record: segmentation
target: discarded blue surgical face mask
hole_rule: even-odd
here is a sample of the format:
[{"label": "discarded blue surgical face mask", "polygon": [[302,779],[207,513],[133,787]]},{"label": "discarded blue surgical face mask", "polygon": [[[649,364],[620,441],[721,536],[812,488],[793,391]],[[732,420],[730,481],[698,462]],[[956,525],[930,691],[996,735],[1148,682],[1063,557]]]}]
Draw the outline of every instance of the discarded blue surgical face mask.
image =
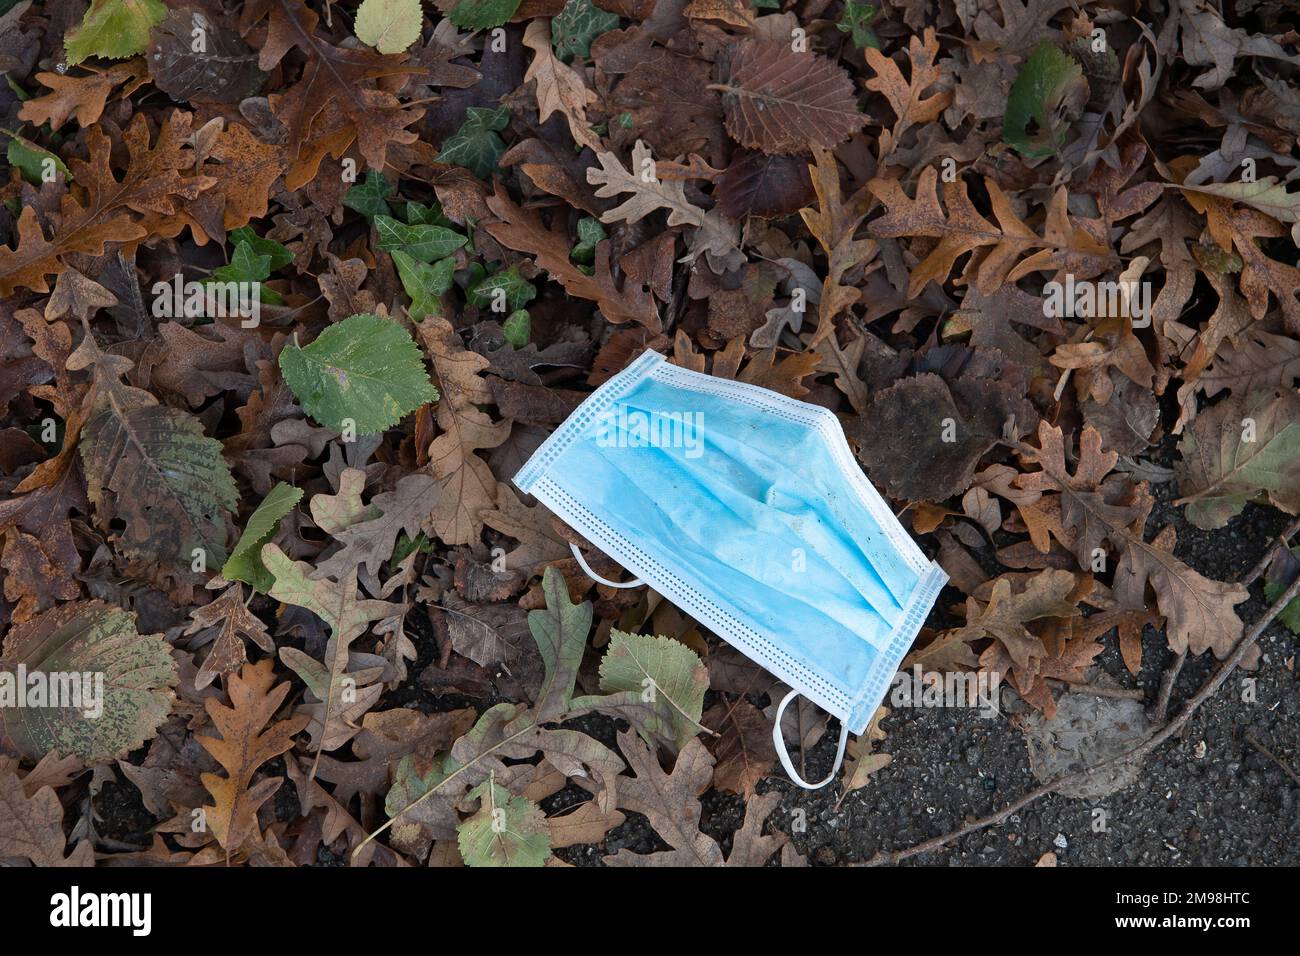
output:
[{"label": "discarded blue surgical face mask", "polygon": [[928,561],[857,466],[836,417],[829,411],[756,386],[710,377],[668,364],[660,354],[647,350],[623,371],[603,384],[548,438],[513,479],[521,490],[534,496],[642,581],[611,582],[593,573],[575,547],[574,555],[593,578],[623,588],[645,583],[793,688],[778,709],[773,735],[783,766],[796,783],[812,790],[835,778],[848,736],[842,731],[834,770],[819,784],[808,784],[795,773],[780,733],[780,716],[794,695],[802,694],[837,717],[850,732],[860,735],[866,728],[947,577],[938,565]]}]

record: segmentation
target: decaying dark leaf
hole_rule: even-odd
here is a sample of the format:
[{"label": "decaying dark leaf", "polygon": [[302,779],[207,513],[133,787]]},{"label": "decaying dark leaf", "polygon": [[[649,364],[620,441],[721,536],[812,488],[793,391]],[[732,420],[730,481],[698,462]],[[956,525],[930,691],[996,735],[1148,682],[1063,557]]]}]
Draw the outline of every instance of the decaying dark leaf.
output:
[{"label": "decaying dark leaf", "polygon": [[852,435],[860,440],[859,454],[870,476],[885,486],[891,496],[913,500],[938,501],[968,489],[980,458],[1006,436],[1031,430],[1038,420],[1034,409],[1005,385],[986,379],[962,378],[950,384],[932,373],[901,380],[886,391],[878,394]]},{"label": "decaying dark leaf", "polygon": [[813,145],[829,148],[837,145],[866,124],[866,117],[859,111],[849,77],[834,62],[810,52],[795,52],[790,42],[751,39],[741,42],[731,55],[730,65],[718,88],[721,93],[728,131],[740,144],[774,154],[801,153]]},{"label": "decaying dark leaf", "polygon": [[234,30],[195,8],[182,7],[171,9],[163,20],[150,31],[150,46],[147,56],[151,76],[156,86],[178,101],[234,103],[255,94],[266,78],[257,65],[258,54],[242,40]]},{"label": "decaying dark leaf", "polygon": [[[6,637],[0,659],[0,693],[5,699],[0,714],[5,739],[22,754],[34,759],[54,751],[79,757],[87,763],[103,763],[138,747],[153,736],[173,706],[177,669],[160,634],[139,635],[132,614],[98,601],[65,603],[12,630]],[[19,707],[19,694],[26,702]]]}]

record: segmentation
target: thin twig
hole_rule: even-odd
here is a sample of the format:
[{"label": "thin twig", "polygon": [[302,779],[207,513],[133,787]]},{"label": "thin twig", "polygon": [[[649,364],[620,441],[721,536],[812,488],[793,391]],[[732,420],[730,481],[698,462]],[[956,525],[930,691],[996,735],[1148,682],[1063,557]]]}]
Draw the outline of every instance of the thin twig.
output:
[{"label": "thin twig", "polygon": [[1151,711],[1152,723],[1159,724],[1165,721],[1173,689],[1187,656],[1187,650],[1184,648],[1166,670],[1163,676],[1162,683],[1157,701]]},{"label": "thin twig", "polygon": [[1273,557],[1279,549],[1287,546],[1290,539],[1300,533],[1300,517],[1296,517],[1274,542],[1257,563],[1241,580],[1241,584],[1248,587],[1264,574]]},{"label": "thin twig", "polygon": [[1241,639],[1232,653],[1193,697],[1186,701],[1176,716],[1152,733],[1140,744],[1121,754],[1082,771],[1060,777],[1029,792],[995,813],[968,823],[954,831],[901,850],[879,853],[858,866],[889,864],[940,848],[965,836],[1001,822],[1014,813],[1043,797],[1071,785],[1084,782],[1096,774],[1140,759],[1181,730],[1198,708],[1218,690],[1271,622],[1300,592],[1300,576],[1295,580]]},{"label": "thin twig", "polygon": [[1138,700],[1145,701],[1146,695],[1144,691],[1135,688],[1109,687],[1054,678],[1046,678],[1050,684],[1066,688],[1069,692],[1100,697]]},{"label": "thin twig", "polygon": [[1244,738],[1255,750],[1274,761],[1296,785],[1300,787],[1300,776],[1284,761],[1261,743],[1251,733],[1245,732]]}]

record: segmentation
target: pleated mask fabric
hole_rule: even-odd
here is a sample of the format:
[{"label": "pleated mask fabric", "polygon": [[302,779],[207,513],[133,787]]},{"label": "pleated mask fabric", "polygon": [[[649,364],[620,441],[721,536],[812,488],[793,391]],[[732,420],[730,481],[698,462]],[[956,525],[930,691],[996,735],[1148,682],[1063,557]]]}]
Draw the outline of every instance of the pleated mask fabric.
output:
[{"label": "pleated mask fabric", "polygon": [[[837,419],[830,411],[756,386],[716,378],[674,366],[649,349],[591,394],[534,454],[513,479],[615,561],[672,602],[792,688],[779,710],[799,693],[835,715],[851,733],[863,733],[948,576],[918,548],[856,464]],[[817,787],[798,778],[786,754],[778,716],[773,736],[785,769],[800,786]],[[841,732],[838,766],[846,738]]]}]

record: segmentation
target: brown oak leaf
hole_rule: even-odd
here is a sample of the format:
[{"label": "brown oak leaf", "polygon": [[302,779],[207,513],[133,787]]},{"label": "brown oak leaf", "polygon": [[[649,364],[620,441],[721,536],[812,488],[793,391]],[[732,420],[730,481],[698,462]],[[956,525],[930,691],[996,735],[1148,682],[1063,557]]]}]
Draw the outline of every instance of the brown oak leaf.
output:
[{"label": "brown oak leaf", "polygon": [[510,421],[493,422],[477,405],[492,403],[492,392],[482,374],[491,361],[465,348],[449,321],[439,316],[430,316],[419,325],[419,335],[432,361],[441,397],[436,408],[436,420],[441,432],[429,448],[429,468],[441,491],[428,521],[433,532],[446,544],[465,544],[478,539],[483,527],[482,513],[494,506],[497,482],[486,462],[474,450],[499,447],[510,434]]},{"label": "brown oak leaf", "polygon": [[205,807],[207,824],[216,840],[229,854],[241,850],[249,840],[260,842],[261,836],[257,821],[257,810],[280,788],[283,777],[266,777],[253,785],[253,776],[263,764],[293,748],[293,736],[307,725],[309,716],[301,714],[270,723],[291,689],[288,681],[276,685],[272,660],[268,659],[255,664],[245,664],[238,676],[231,675],[228,685],[230,706],[209,697],[204,706],[219,735],[198,736],[198,741],[224,769],[227,774],[203,773],[201,780],[214,799],[214,805]]},{"label": "brown oak leaf", "polygon": [[495,195],[487,200],[489,208],[499,221],[484,224],[490,235],[508,248],[528,254],[573,296],[597,302],[605,319],[615,324],[636,323],[658,333],[662,326],[653,299],[646,286],[628,282],[620,290],[610,269],[610,251],[608,239],[596,245],[594,275],[587,275],[569,260],[570,240],[565,228],[549,228],[544,225],[538,212],[514,205],[498,181]]}]

